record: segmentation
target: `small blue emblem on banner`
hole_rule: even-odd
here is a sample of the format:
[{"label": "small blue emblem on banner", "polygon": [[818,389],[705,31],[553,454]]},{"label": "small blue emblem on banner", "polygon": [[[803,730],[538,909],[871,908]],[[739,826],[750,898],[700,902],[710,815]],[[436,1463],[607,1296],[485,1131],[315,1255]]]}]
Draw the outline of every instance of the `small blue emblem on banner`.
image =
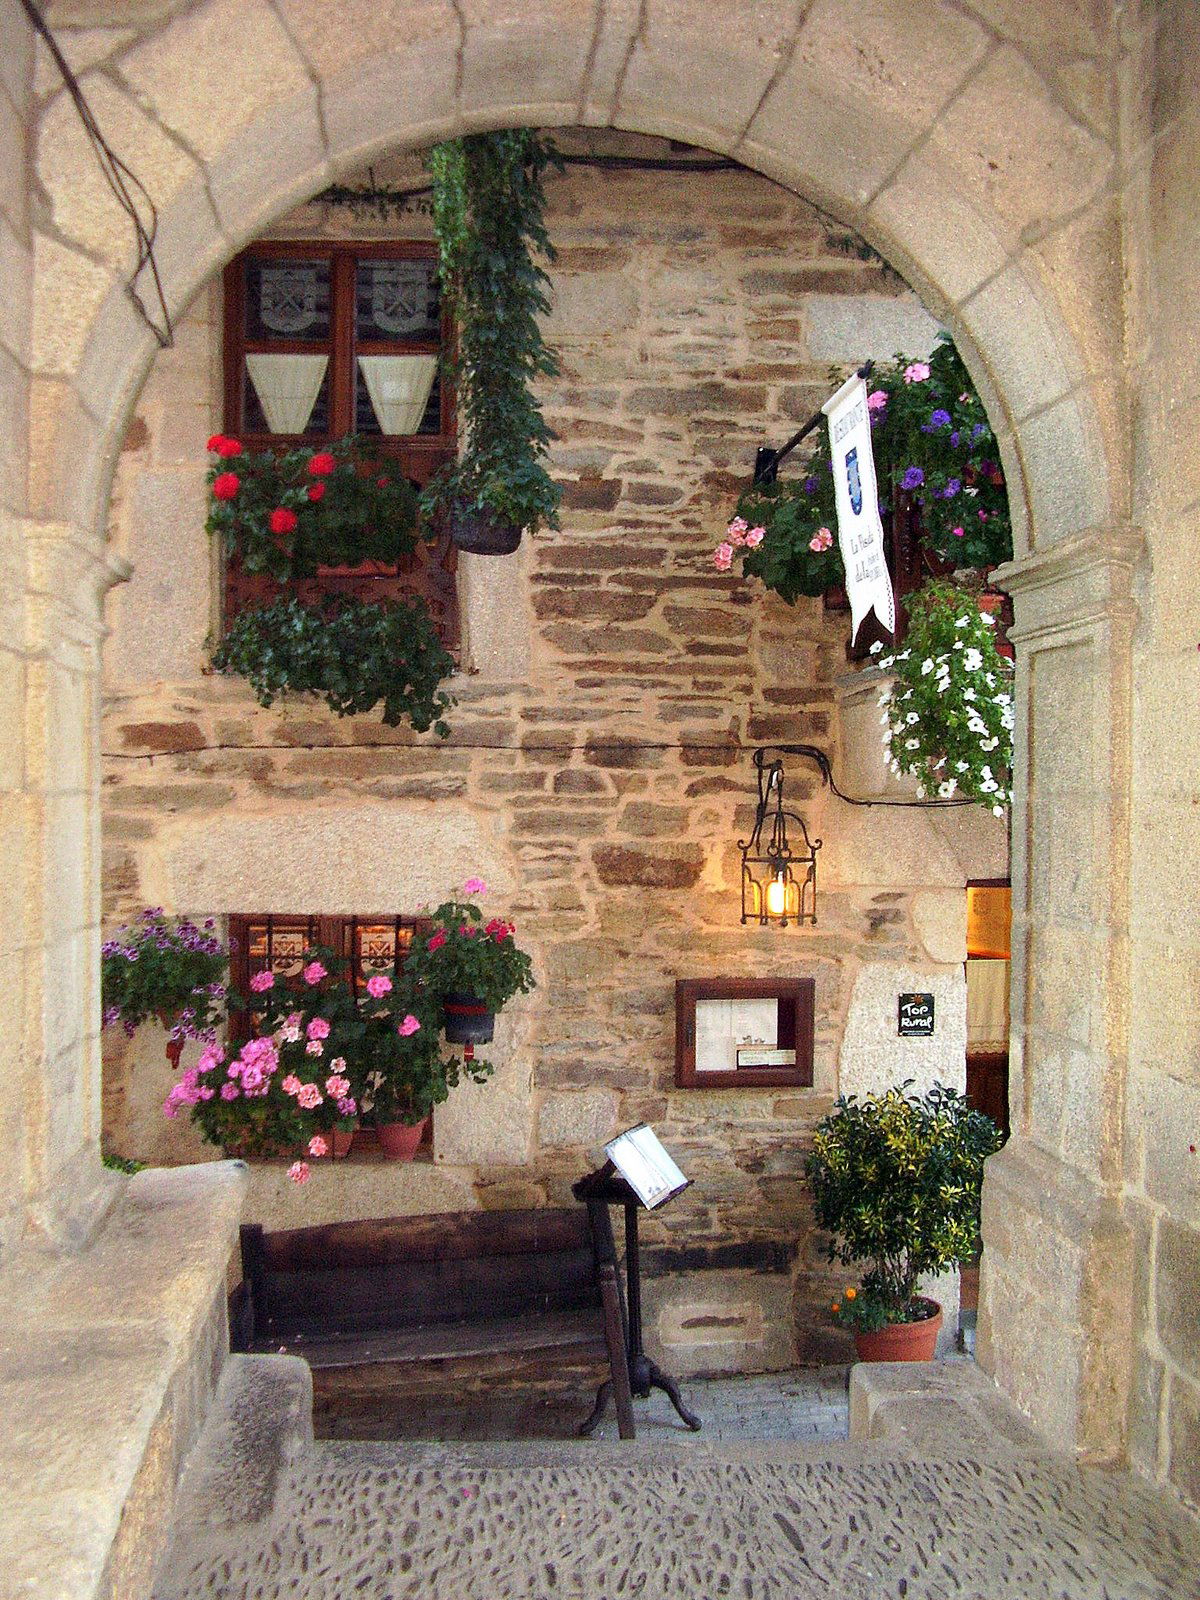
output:
[{"label": "small blue emblem on banner", "polygon": [[859,516],[862,511],[862,487],[857,456],[857,446],[847,452],[845,459],[847,473],[849,497],[854,515]]}]

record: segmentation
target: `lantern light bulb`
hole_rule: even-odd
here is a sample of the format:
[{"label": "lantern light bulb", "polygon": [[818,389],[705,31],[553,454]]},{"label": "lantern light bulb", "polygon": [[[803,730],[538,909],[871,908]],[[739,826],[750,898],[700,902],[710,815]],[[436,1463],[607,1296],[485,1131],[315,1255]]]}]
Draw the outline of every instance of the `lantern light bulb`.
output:
[{"label": "lantern light bulb", "polygon": [[768,915],[782,917],[787,911],[788,885],[785,871],[781,870],[768,882],[766,894],[766,905]]}]

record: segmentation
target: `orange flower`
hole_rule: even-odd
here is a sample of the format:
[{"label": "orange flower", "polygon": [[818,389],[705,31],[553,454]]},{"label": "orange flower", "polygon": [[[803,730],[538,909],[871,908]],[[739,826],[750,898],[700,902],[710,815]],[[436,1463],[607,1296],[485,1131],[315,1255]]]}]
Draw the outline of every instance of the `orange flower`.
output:
[{"label": "orange flower", "polygon": [[853,1287],[849,1287],[845,1290],[844,1295],[845,1299],[849,1301],[855,1299],[858,1291]]},{"label": "orange flower", "polygon": [[831,1311],[836,1315],[840,1310],[840,1303],[835,1301],[831,1306]]}]

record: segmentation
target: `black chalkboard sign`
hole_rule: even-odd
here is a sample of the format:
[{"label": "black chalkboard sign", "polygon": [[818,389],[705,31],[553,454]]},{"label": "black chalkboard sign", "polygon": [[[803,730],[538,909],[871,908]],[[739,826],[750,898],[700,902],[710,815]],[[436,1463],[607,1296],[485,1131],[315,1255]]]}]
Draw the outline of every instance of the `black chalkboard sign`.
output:
[{"label": "black chalkboard sign", "polygon": [[902,1038],[913,1038],[932,1037],[934,1033],[934,997],[932,993],[901,993],[898,998],[898,1036]]}]

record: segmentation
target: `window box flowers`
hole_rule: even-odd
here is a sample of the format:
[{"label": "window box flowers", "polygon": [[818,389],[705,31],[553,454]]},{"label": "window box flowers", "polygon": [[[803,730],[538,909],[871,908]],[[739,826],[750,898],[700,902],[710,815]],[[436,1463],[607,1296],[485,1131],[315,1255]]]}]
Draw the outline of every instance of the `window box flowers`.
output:
[{"label": "window box flowers", "polygon": [[120,1024],[128,1038],[148,1019],[155,1016],[169,1032],[167,1055],[177,1065],[186,1038],[215,1041],[217,1024],[224,1011],[227,953],[211,919],[198,926],[186,917],[168,918],[161,908],[147,908],[136,921],[103,943],[101,951],[101,978],[103,1025],[107,1028]]},{"label": "window box flowers", "polygon": [[[918,505],[926,547],[942,562],[956,569],[985,569],[1011,558],[1011,527],[1005,482],[997,445],[980,398],[952,341],[943,333],[927,362],[897,355],[892,366],[877,369],[868,399],[872,422],[873,448],[885,527],[897,492],[911,494]],[[836,539],[836,503],[827,428],[821,427],[801,476],[749,488],[738,502],[737,512],[713,558],[718,570],[727,571],[738,556],[746,573],[759,578],[791,604],[798,596],[819,594],[842,583],[845,574]]]}]

